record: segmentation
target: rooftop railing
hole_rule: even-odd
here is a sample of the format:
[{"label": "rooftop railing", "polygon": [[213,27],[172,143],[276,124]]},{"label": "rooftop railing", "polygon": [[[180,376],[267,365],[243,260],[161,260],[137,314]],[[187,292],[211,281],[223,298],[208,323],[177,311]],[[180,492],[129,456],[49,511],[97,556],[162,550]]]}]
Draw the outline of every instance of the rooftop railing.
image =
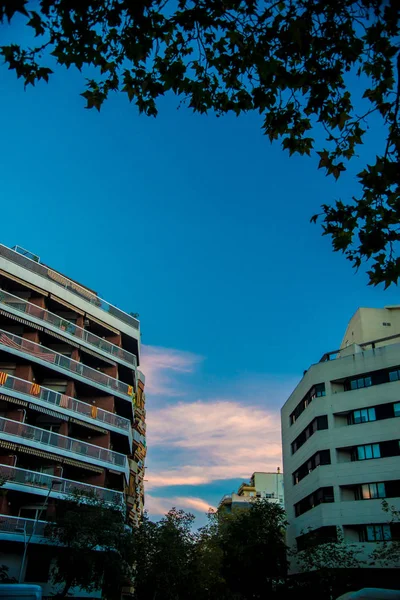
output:
[{"label": "rooftop railing", "polygon": [[[25,251],[21,248],[17,246],[13,250],[1,244],[0,245],[0,255],[16,264],[52,281],[57,284],[82,298],[98,308],[113,316],[138,330],[139,328],[139,322],[136,318],[107,302],[88,289],[42,264],[39,262],[39,258]],[[28,254],[35,258],[29,258]]]},{"label": "rooftop railing", "polygon": [[128,385],[123,382],[109,376],[80,362],[74,360],[69,357],[54,351],[41,345],[6,331],[0,329],[0,345],[16,350],[28,353],[34,358],[48,362],[68,372],[90,380],[90,381],[108,388],[112,392],[117,392],[129,398],[133,395],[133,387]]},{"label": "rooftop railing", "polygon": [[38,444],[46,447],[47,450],[56,449],[70,452],[79,456],[104,463],[108,466],[119,467],[126,469],[127,459],[126,455],[97,446],[72,438],[24,423],[0,417],[0,436],[5,434],[24,444],[36,446]]},{"label": "rooftop railing", "polygon": [[122,505],[124,496],[122,492],[117,491],[66,479],[43,473],[6,465],[0,465],[0,477],[5,478],[5,485],[10,484],[16,484],[42,490],[51,490],[55,493],[67,496],[71,496],[74,492],[95,493],[98,498],[110,504]]},{"label": "rooftop railing", "polygon": [[0,388],[6,392],[13,391],[29,396],[32,401],[37,399],[42,401],[49,405],[49,407],[70,410],[77,414],[77,417],[82,416],[88,417],[95,420],[104,425],[110,425],[129,433],[131,424],[129,420],[97,407],[78,400],[69,396],[41,386],[37,384],[7,374],[0,371]]},{"label": "rooftop railing", "polygon": [[25,316],[30,316],[39,321],[46,327],[50,327],[55,328],[61,332],[74,337],[79,343],[83,342],[99,350],[108,354],[115,359],[121,360],[129,366],[135,368],[137,363],[135,355],[104,339],[74,324],[47,310],[29,302],[10,293],[0,289],[0,307],[9,308]]}]

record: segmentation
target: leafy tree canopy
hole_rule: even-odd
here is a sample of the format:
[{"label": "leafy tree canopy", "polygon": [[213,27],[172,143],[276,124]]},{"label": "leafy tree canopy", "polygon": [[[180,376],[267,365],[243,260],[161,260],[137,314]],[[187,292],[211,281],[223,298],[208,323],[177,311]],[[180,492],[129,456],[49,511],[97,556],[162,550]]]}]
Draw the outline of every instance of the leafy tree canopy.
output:
[{"label": "leafy tree canopy", "polygon": [[66,597],[71,587],[78,586],[89,593],[98,589],[103,589],[103,597],[111,600],[120,598],[121,587],[131,582],[133,575],[133,555],[134,539],[131,529],[125,525],[125,515],[118,506],[112,507],[96,496],[76,492],[70,500],[62,503],[57,508],[57,521],[48,525],[46,533],[58,547],[55,553],[55,563],[52,573],[53,583],[63,586],[58,597]]},{"label": "leafy tree canopy", "polygon": [[[376,158],[358,174],[360,189],[358,197],[323,205],[321,215],[324,235],[331,236],[334,250],[343,252],[356,269],[365,261],[370,263],[369,278],[372,285],[384,282],[386,288],[400,276],[400,259],[396,253],[400,235],[399,102],[400,94],[399,0],[103,0],[39,0],[31,4],[26,0],[0,0],[0,22],[6,23],[20,13],[37,41],[27,46],[14,43],[0,47],[5,62],[27,86],[43,78],[47,82],[52,72],[51,54],[59,65],[91,68],[83,94],[89,108],[99,109],[112,91],[122,91],[146,115],[157,115],[157,99],[171,90],[198,113],[213,111],[218,115],[256,111],[262,115],[264,131],[271,141],[278,140],[290,154],[319,154],[319,167],[337,179],[343,173],[363,142],[371,118],[379,118],[384,136],[382,147],[376,148]],[[359,101],[353,94],[361,88],[364,101]],[[359,85],[349,86],[349,76],[358,79]],[[322,131],[325,142],[316,144]]]}]

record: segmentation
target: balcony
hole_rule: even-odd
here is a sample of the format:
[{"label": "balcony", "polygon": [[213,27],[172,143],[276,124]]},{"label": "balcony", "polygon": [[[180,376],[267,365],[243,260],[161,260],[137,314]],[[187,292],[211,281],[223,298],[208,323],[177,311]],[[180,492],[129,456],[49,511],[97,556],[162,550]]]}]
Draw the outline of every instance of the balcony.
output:
[{"label": "balcony", "polygon": [[139,321],[134,317],[121,310],[100,298],[97,294],[71,280],[57,272],[40,263],[38,257],[30,258],[26,255],[26,251],[17,246],[13,250],[1,244],[0,245],[0,256],[56,284],[78,296],[98,308],[120,320],[139,331]]},{"label": "balcony", "polygon": [[0,308],[18,316],[22,315],[26,318],[47,328],[61,333],[65,337],[94,348],[98,353],[110,356],[114,359],[123,363],[130,368],[136,369],[137,362],[135,355],[106,340],[101,338],[78,326],[36,305],[0,289]]},{"label": "balcony", "polygon": [[35,362],[42,364],[51,364],[58,371],[70,374],[82,380],[86,380],[112,394],[116,394],[125,399],[131,401],[134,392],[133,387],[92,368],[87,366],[64,355],[56,352],[41,345],[3,330],[0,330],[0,349],[2,348],[9,352],[23,356],[29,354]]},{"label": "balcony", "polygon": [[0,389],[4,394],[19,398],[60,411],[61,415],[69,411],[73,416],[82,418],[82,420],[100,424],[116,431],[128,435],[131,439],[131,424],[129,420],[125,418],[104,410],[93,405],[88,404],[66,395],[43,387],[37,384],[0,372]]},{"label": "balcony", "polygon": [[74,481],[42,473],[10,466],[6,465],[0,465],[0,477],[3,477],[6,481],[4,485],[5,489],[14,489],[19,491],[32,492],[47,496],[49,490],[52,490],[50,494],[52,497],[63,498],[67,498],[72,495],[74,491],[89,493],[95,493],[98,498],[110,504],[119,505],[123,505],[124,496],[122,492]]},{"label": "balcony", "polygon": [[0,438],[13,443],[18,443],[50,452],[74,458],[80,461],[98,465],[102,467],[110,468],[124,473],[127,479],[129,475],[129,468],[126,455],[119,453],[72,438],[55,433],[24,423],[0,417]]},{"label": "balcony", "polygon": [[0,538],[4,540],[8,539],[10,541],[25,541],[27,537],[32,536],[32,541],[36,538],[45,538],[45,529],[48,524],[46,521],[17,517],[6,515],[0,515]]}]

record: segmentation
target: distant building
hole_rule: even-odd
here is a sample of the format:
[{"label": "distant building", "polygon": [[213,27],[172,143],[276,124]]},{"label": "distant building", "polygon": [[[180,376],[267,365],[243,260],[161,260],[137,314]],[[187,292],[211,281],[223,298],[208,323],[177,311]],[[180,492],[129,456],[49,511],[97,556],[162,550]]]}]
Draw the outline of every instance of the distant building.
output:
[{"label": "distant building", "polygon": [[[45,535],[46,521],[57,518],[57,510],[71,495],[74,490],[93,493],[111,505],[118,505],[124,510],[128,523],[135,525],[143,512],[144,494],[143,486],[146,440],[144,377],[138,370],[140,355],[140,327],[137,319],[102,299],[95,292],[43,264],[38,257],[18,247],[11,249],[0,244],[0,477],[5,480],[0,496],[0,565],[9,566],[9,575],[22,581],[42,584],[44,596],[52,596],[54,591],[48,581],[54,550]],[[89,598],[100,594],[83,594]]]},{"label": "distant building", "polygon": [[248,508],[252,502],[258,499],[267,498],[270,502],[280,504],[283,508],[284,504],[283,479],[283,475],[278,468],[276,473],[260,472],[256,472],[252,475],[249,483],[242,483],[236,493],[225,495],[221,500],[217,511],[231,512],[239,508]]},{"label": "distant building", "polygon": [[[283,462],[285,477],[285,501],[288,522],[287,541],[289,547],[301,549],[307,544],[309,527],[320,543],[337,539],[337,527],[347,543],[362,544],[365,559],[380,541],[398,539],[400,535],[399,526],[387,524],[390,517],[382,511],[382,499],[387,498],[390,504],[400,508],[400,306],[381,309],[359,309],[349,322],[340,349],[325,354],[320,361],[308,369],[282,409]],[[292,562],[292,572],[296,572],[296,565]]]}]

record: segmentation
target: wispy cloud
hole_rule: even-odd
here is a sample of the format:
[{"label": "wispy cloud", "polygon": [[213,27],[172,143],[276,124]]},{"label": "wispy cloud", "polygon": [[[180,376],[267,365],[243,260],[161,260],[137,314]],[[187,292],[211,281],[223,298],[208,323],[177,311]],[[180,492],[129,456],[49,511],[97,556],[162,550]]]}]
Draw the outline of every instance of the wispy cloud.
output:
[{"label": "wispy cloud", "polygon": [[216,510],[216,508],[201,498],[195,497],[157,497],[147,494],[146,497],[146,510],[153,515],[164,515],[173,507],[180,509],[187,509],[202,513],[206,513],[210,510]]},{"label": "wispy cloud", "polygon": [[149,446],[153,451],[147,474],[148,483],[146,488],[151,489],[167,486],[204,484],[219,479],[248,478],[254,470],[275,470],[281,462],[280,421],[278,412],[256,406],[246,405],[242,402],[231,400],[218,399],[213,401],[181,402],[167,408],[162,408],[148,412],[148,424]]},{"label": "wispy cloud", "polygon": [[175,380],[177,375],[192,373],[197,365],[203,360],[201,356],[193,353],[166,348],[147,345],[142,345],[141,369],[146,376],[146,390],[148,394],[170,396],[178,396],[182,394]]}]

